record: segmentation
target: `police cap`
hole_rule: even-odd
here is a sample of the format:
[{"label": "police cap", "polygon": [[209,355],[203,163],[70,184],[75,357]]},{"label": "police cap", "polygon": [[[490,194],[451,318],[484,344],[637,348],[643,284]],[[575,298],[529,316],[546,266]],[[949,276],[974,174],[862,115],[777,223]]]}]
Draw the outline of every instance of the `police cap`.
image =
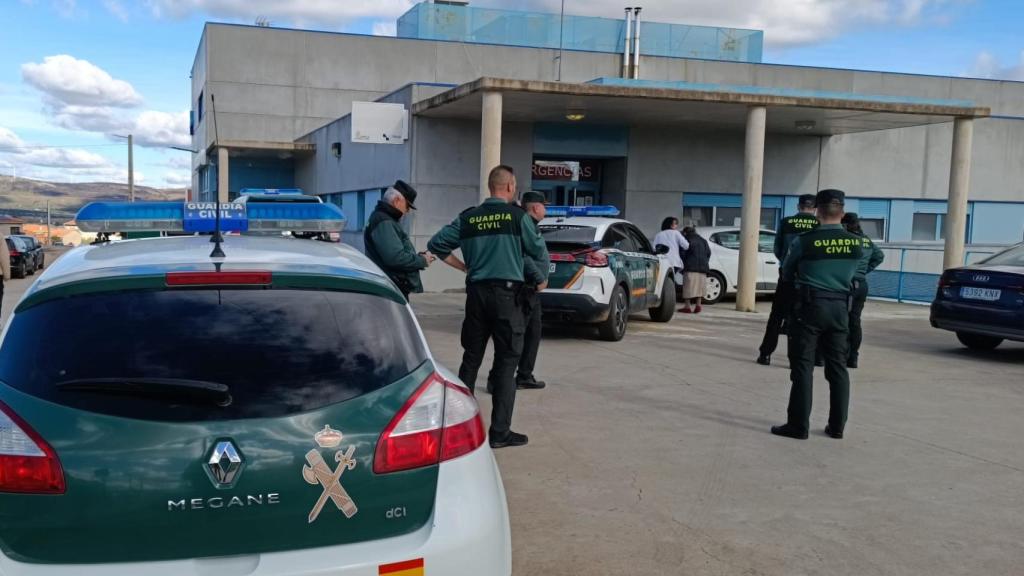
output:
[{"label": "police cap", "polygon": [[521,200],[521,204],[525,207],[527,204],[536,203],[546,204],[547,202],[545,195],[541,193],[533,191],[529,191],[522,194]]},{"label": "police cap", "polygon": [[816,196],[816,206],[821,207],[830,204],[834,204],[845,205],[845,194],[843,191],[835,189],[825,189],[818,192]]},{"label": "police cap", "polygon": [[410,185],[402,180],[397,180],[393,186],[405,199],[411,209],[415,210],[416,208],[414,204],[418,192]]}]

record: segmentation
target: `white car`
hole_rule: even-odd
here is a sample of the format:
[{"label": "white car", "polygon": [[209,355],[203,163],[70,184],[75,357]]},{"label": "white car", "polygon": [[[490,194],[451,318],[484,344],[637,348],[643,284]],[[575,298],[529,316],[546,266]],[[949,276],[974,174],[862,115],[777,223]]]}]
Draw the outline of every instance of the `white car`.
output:
[{"label": "white car", "polygon": [[[17,304],[0,341],[0,576],[192,576],[216,574],[365,576],[369,574],[475,576],[511,575],[510,527],[504,489],[476,401],[465,385],[432,355],[413,311],[394,284],[365,256],[349,246],[284,238],[229,236],[222,241],[223,256],[213,257],[207,235],[131,240],[73,249],[49,267]],[[84,208],[76,220],[83,230],[112,232],[111,226],[142,228],[146,210],[165,214],[160,231],[181,220],[181,208],[168,203],[119,203],[106,209]],[[72,345],[52,345],[54,325]],[[336,207],[324,204],[316,211],[341,215]],[[290,229],[295,219],[280,214]]]},{"label": "white car", "polygon": [[[740,227],[702,227],[697,230],[708,242],[711,249],[710,270],[707,280],[707,290],[705,301],[712,304],[720,301],[728,295],[735,294],[737,290],[739,263]],[[758,274],[756,288],[757,294],[769,294],[774,292],[778,283],[780,263],[774,254],[775,232],[763,229],[759,231],[758,250]]]},{"label": "white car", "polygon": [[625,334],[630,314],[647,311],[654,322],[669,322],[675,311],[675,287],[667,257],[656,253],[650,242],[642,232],[628,221],[616,218],[583,216],[559,216],[546,218],[538,224],[551,256],[551,265],[548,288],[539,293],[545,320],[596,324],[602,337],[610,341],[620,341]]}]

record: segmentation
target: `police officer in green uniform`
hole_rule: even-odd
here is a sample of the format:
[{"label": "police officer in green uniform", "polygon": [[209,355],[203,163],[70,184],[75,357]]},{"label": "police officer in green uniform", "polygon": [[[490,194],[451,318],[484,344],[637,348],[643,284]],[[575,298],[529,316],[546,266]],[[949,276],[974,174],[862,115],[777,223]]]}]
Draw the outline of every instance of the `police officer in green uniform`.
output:
[{"label": "police officer in green uniform", "polygon": [[863,256],[863,238],[847,231],[841,224],[845,201],[844,192],[828,188],[819,192],[816,198],[817,215],[821,225],[814,230],[800,235],[792,244],[783,265],[784,279],[794,282],[796,294],[788,337],[792,384],[786,424],[772,427],[772,434],[799,439],[807,439],[809,431],[815,352],[818,345],[822,346],[825,363],[825,375],[830,387],[830,411],[826,435],[842,439],[848,413],[850,381],[846,365],[849,333],[849,309],[853,280]]},{"label": "police officer in green uniform", "polygon": [[464,353],[459,372],[460,379],[473,391],[489,338],[494,340],[493,393],[489,441],[492,448],[526,445],[528,436],[513,432],[510,427],[516,392],[515,373],[522,351],[526,323],[523,309],[524,285],[527,280],[543,288],[547,279],[548,268],[539,270],[526,264],[524,257],[540,261],[548,260],[547,250],[532,219],[520,208],[511,203],[516,195],[516,182],[513,170],[507,166],[498,166],[489,173],[488,184],[491,197],[478,206],[465,210],[451,223],[440,230],[428,243],[428,249],[450,265],[460,268],[462,263],[450,253],[461,246],[467,274],[466,316],[463,323],[461,338]]},{"label": "police officer in green uniform", "polygon": [[766,366],[771,364],[771,356],[777,347],[780,334],[792,308],[794,295],[793,284],[783,278],[781,268],[793,240],[799,235],[815,229],[819,223],[815,215],[815,195],[806,194],[799,197],[798,213],[782,219],[780,227],[775,237],[774,252],[780,267],[780,274],[764,336],[759,349],[758,363]]},{"label": "police officer in green uniform", "polygon": [[[516,377],[516,386],[520,389],[543,389],[547,383],[536,379],[534,372],[542,335],[542,313],[540,300],[538,296],[539,286],[527,280],[524,299],[526,324],[523,353],[519,362]],[[545,199],[543,194],[531,191],[523,194],[521,201],[523,208],[536,224],[546,216]],[[531,267],[537,270],[549,270],[550,261],[547,257],[540,261],[526,256],[524,262],[527,269],[523,271],[527,278],[538,275],[531,271]]]},{"label": "police officer in green uniform", "polygon": [[400,222],[404,215],[415,209],[416,189],[399,179],[392,187],[388,188],[372,213],[364,231],[364,247],[366,255],[386,273],[408,299],[409,293],[421,293],[423,289],[419,271],[428,267],[435,257],[428,252],[417,253],[408,235],[401,226]]},{"label": "police officer in green uniform", "polygon": [[867,275],[877,268],[884,260],[884,253],[873,241],[866,236],[861,227],[858,213],[847,213],[843,216],[842,223],[847,231],[862,237],[863,255],[854,277],[852,302],[849,314],[849,352],[847,360],[847,368],[857,369],[859,362],[859,352],[862,341],[862,330],[861,317],[869,291]]}]

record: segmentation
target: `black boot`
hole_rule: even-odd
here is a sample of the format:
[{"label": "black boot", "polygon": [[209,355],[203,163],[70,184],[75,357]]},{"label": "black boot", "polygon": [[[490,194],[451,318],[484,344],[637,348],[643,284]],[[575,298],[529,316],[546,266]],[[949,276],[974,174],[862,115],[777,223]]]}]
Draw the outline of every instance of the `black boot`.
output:
[{"label": "black boot", "polygon": [[546,383],[543,381],[539,381],[532,377],[529,378],[517,379],[516,384],[518,389],[542,389],[546,387]]},{"label": "black boot", "polygon": [[528,445],[528,436],[510,431],[501,439],[491,437],[489,441],[490,447],[493,449],[498,449],[506,447],[514,447]]},{"label": "black boot", "polygon": [[831,425],[827,425],[824,431],[826,435],[834,439],[842,439],[844,435],[843,431],[837,431],[832,428]]},{"label": "black boot", "polygon": [[771,433],[775,435],[796,439],[804,440],[808,439],[809,434],[806,431],[802,432],[798,430],[794,427],[788,424],[778,426],[773,426],[771,429]]},{"label": "black boot", "polygon": [[764,366],[771,366],[771,359],[770,355],[760,354],[756,360],[757,363]]}]

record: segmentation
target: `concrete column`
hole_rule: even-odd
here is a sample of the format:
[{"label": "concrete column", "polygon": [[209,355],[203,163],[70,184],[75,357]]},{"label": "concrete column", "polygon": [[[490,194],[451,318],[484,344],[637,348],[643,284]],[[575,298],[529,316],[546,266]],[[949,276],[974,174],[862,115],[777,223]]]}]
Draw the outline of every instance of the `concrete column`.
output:
[{"label": "concrete column", "polygon": [[480,175],[480,196],[481,202],[490,196],[487,184],[489,173],[493,168],[501,163],[502,115],[502,94],[498,92],[484,92],[482,96]]},{"label": "concrete column", "polygon": [[756,284],[759,271],[758,251],[759,247],[758,241],[762,192],[766,122],[766,108],[762,106],[749,108],[747,116],[744,164],[744,186],[741,215],[741,232],[736,310],[747,312],[756,312]]},{"label": "concrete column", "polygon": [[229,201],[229,152],[227,147],[218,147],[217,186],[217,190],[218,196],[217,201],[221,203],[225,203]]},{"label": "concrete column", "polygon": [[967,213],[973,137],[973,118],[957,118],[954,122],[954,129],[945,230],[944,269],[960,266],[964,264],[964,255]]}]

